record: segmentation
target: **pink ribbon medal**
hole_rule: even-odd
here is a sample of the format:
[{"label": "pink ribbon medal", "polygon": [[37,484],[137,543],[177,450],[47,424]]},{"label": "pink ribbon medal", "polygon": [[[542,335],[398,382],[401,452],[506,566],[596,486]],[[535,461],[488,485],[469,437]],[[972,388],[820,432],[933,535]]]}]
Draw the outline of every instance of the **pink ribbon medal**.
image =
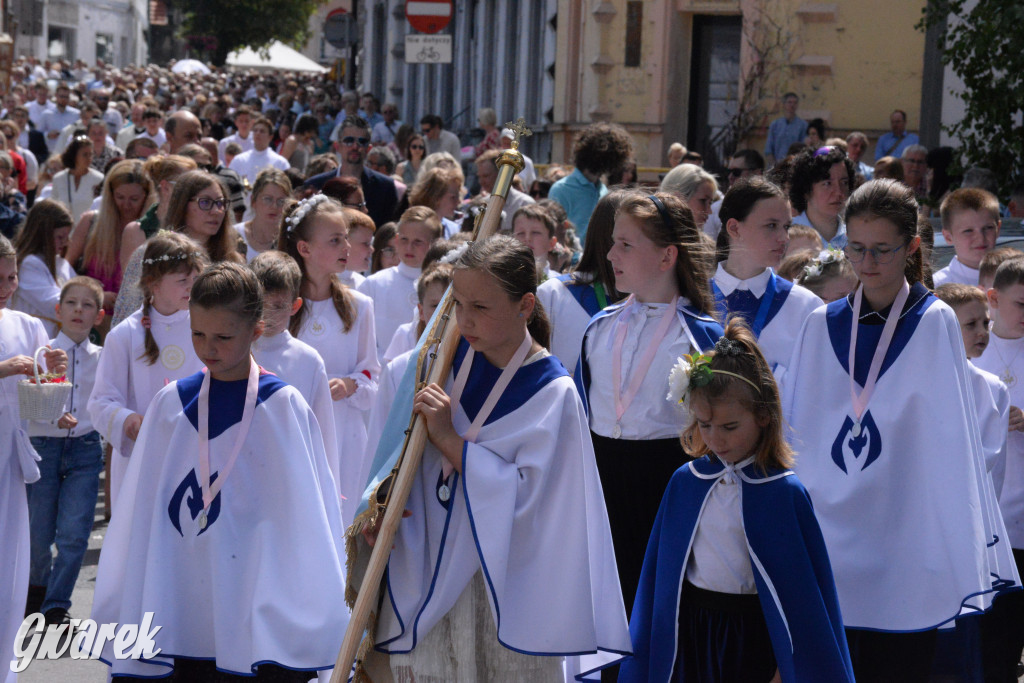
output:
[{"label": "pink ribbon medal", "polygon": [[259,386],[259,369],[255,361],[250,356],[250,365],[243,413],[232,449],[215,482],[210,483],[209,428],[209,398],[211,379],[211,373],[205,371],[198,398],[198,423],[199,478],[202,491],[203,507],[199,517],[199,529],[204,530],[207,525],[207,510],[223,487],[243,446],[252,423]]},{"label": "pink ribbon medal", "polygon": [[875,350],[862,392],[858,392],[855,377],[855,365],[859,318],[863,294],[863,284],[856,291],[853,304],[853,317],[848,360],[851,396],[854,415],[854,423],[850,433],[855,438],[861,435],[861,420],[874,391],[883,363],[909,295],[910,288],[905,280],[891,307],[880,338]]}]

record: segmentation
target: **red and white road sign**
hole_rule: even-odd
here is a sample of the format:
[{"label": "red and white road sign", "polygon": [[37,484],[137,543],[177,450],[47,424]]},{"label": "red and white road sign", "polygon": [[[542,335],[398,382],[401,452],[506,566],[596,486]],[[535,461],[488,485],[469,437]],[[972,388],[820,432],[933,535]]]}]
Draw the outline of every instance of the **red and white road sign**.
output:
[{"label": "red and white road sign", "polygon": [[412,27],[419,32],[432,34],[440,31],[447,27],[451,20],[453,12],[453,0],[408,0],[405,4],[406,16]]}]

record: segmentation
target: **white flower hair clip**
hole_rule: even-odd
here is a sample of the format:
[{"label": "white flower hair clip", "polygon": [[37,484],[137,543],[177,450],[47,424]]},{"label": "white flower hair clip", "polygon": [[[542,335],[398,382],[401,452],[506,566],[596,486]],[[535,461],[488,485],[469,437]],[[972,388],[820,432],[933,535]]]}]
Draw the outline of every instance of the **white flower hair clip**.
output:
[{"label": "white flower hair clip", "polygon": [[468,249],[471,243],[467,241],[456,247],[439,259],[440,263],[447,264],[451,264],[458,260]]},{"label": "white flower hair clip", "polygon": [[804,277],[811,277],[813,278],[820,277],[825,266],[842,261],[846,257],[843,251],[834,247],[829,247],[820,252],[817,258],[804,267]]},{"label": "white flower hair clip", "polygon": [[[762,391],[753,381],[742,375],[727,370],[711,368],[713,355],[698,352],[678,358],[668,377],[669,391],[665,399],[674,404],[681,404],[688,407],[692,389],[707,386],[713,379],[715,374],[726,375],[742,381],[751,386],[758,395]],[[714,347],[714,356],[735,357],[745,352],[741,345],[722,336]]]},{"label": "white flower hair clip", "polygon": [[320,204],[331,199],[326,195],[319,193],[300,201],[297,207],[293,213],[284,220],[287,225],[287,231],[290,232],[294,230],[310,211]]}]

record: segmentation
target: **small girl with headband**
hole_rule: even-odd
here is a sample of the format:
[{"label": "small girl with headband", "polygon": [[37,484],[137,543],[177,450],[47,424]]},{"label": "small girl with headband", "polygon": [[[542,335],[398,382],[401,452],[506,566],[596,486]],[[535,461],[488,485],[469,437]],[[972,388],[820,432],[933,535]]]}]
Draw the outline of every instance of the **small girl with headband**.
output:
[{"label": "small girl with headband", "polygon": [[644,551],[664,490],[672,475],[687,459],[678,441],[678,425],[687,418],[683,406],[665,404],[668,373],[676,357],[709,350],[723,331],[712,317],[714,305],[710,290],[709,255],[689,208],[674,195],[636,193],[623,198],[617,209],[609,254],[617,291],[630,294],[627,300],[606,308],[593,318],[585,331],[576,378],[589,413],[589,423],[611,527],[618,571],[627,613],[630,609],[642,565]]},{"label": "small girl with headband", "polygon": [[741,322],[730,323],[710,354],[693,353],[679,359],[669,375],[668,402],[689,406],[681,445],[695,460],[676,471],[664,495],[649,542],[630,623],[634,654],[621,667],[619,682],[666,681],[713,683],[719,681],[854,681],[828,554],[807,492],[791,470],[793,452],[784,439],[779,394],[774,377],[751,332]]}]

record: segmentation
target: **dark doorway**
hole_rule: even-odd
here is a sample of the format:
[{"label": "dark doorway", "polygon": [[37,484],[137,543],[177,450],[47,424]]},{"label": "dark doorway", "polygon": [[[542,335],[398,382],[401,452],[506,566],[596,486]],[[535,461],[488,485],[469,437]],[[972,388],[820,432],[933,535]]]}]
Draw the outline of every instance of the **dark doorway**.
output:
[{"label": "dark doorway", "polygon": [[740,52],[742,33],[742,17],[695,15],[693,19],[693,34],[691,64],[689,125],[687,147],[703,155],[705,169],[713,173],[720,172],[726,165],[726,155],[732,152],[735,142],[725,126],[736,112],[740,72]]}]

